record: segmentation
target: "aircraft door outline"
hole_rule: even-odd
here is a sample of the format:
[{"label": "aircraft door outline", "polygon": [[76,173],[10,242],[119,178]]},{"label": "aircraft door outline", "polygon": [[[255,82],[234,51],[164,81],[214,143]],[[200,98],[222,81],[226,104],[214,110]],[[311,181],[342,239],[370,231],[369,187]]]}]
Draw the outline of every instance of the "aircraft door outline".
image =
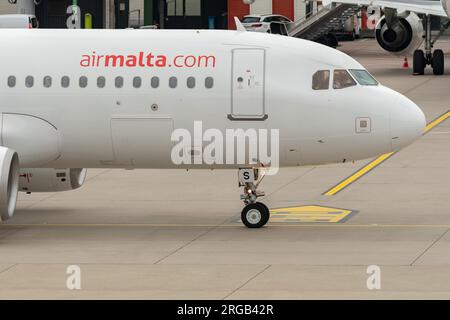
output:
[{"label": "aircraft door outline", "polygon": [[231,91],[231,112],[228,116],[229,119],[235,121],[264,121],[269,117],[266,113],[265,101],[266,83],[266,50],[262,48],[239,48],[232,50]]}]

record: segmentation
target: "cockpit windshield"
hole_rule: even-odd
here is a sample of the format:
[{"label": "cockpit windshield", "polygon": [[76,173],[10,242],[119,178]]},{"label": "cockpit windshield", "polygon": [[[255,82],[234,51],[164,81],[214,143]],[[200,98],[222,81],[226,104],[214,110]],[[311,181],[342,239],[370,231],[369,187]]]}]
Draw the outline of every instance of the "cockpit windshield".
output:
[{"label": "cockpit windshield", "polygon": [[368,71],[364,70],[359,70],[351,69],[350,72],[360,85],[365,86],[376,86],[379,84],[378,82]]},{"label": "cockpit windshield", "polygon": [[313,76],[312,86],[313,90],[327,90],[329,89],[330,77],[330,71],[328,70],[321,70],[316,72]]},{"label": "cockpit windshield", "polygon": [[332,89],[338,90],[358,86],[358,84],[362,86],[378,86],[379,82],[365,69],[351,69],[347,70],[343,69],[336,69],[332,72],[329,70],[320,70],[313,74],[312,79],[312,90],[330,90],[331,72],[333,75],[332,83],[333,85]]},{"label": "cockpit windshield", "polygon": [[335,70],[334,72],[333,87],[335,89],[342,89],[350,87],[355,86],[357,85],[355,81],[346,70]]}]

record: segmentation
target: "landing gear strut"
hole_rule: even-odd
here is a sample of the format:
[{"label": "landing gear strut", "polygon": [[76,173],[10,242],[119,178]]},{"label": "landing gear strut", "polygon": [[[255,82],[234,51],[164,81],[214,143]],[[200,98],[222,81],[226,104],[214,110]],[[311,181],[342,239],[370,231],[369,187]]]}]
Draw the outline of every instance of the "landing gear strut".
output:
[{"label": "landing gear strut", "polygon": [[442,50],[438,49],[433,52],[433,47],[436,40],[432,40],[431,29],[431,18],[428,14],[425,18],[426,29],[425,40],[425,52],[422,50],[417,50],[414,52],[413,63],[413,71],[414,75],[423,75],[425,69],[427,65],[431,65],[434,75],[444,75],[444,54]]},{"label": "landing gear strut", "polygon": [[260,202],[256,202],[258,198],[264,196],[264,192],[258,190],[258,187],[265,176],[260,176],[260,169],[256,168],[250,169],[239,169],[238,175],[239,177],[239,186],[243,187],[244,191],[241,197],[245,204],[246,205],[242,211],[241,215],[241,219],[244,225],[249,228],[260,228],[266,225],[270,218],[270,212],[267,206]]}]

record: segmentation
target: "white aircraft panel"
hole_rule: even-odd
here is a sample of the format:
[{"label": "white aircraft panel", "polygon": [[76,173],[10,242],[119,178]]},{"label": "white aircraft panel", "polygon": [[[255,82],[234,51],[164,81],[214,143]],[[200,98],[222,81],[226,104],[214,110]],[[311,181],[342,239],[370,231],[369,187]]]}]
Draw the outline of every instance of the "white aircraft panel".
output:
[{"label": "white aircraft panel", "polygon": [[262,118],[265,114],[265,49],[235,49],[233,53],[232,102],[232,116],[238,118]]},{"label": "white aircraft panel", "polygon": [[158,167],[165,167],[171,163],[171,152],[172,146],[171,139],[171,135],[173,131],[173,120],[169,118],[121,117],[113,118],[111,125],[116,162],[121,164],[139,167],[143,167],[151,165]]}]

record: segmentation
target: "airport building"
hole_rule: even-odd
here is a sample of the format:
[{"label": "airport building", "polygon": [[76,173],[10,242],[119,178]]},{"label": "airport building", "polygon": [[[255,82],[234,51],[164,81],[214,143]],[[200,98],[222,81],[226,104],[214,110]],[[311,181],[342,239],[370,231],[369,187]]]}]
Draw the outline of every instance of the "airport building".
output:
[{"label": "airport building", "polygon": [[[85,18],[87,14],[92,16],[92,28],[122,28],[155,25],[160,28],[174,29],[178,28],[231,29],[235,28],[233,17],[236,16],[240,18],[249,14],[281,14],[292,20],[300,19],[313,10],[318,5],[300,0],[262,0],[256,1],[252,4],[245,4],[243,0],[113,0],[76,0],[76,4],[80,7],[82,19],[81,26],[85,26]],[[75,2],[71,0],[9,0],[0,2],[0,14],[13,13],[21,13],[36,14],[41,28],[66,28],[67,8]]]}]

